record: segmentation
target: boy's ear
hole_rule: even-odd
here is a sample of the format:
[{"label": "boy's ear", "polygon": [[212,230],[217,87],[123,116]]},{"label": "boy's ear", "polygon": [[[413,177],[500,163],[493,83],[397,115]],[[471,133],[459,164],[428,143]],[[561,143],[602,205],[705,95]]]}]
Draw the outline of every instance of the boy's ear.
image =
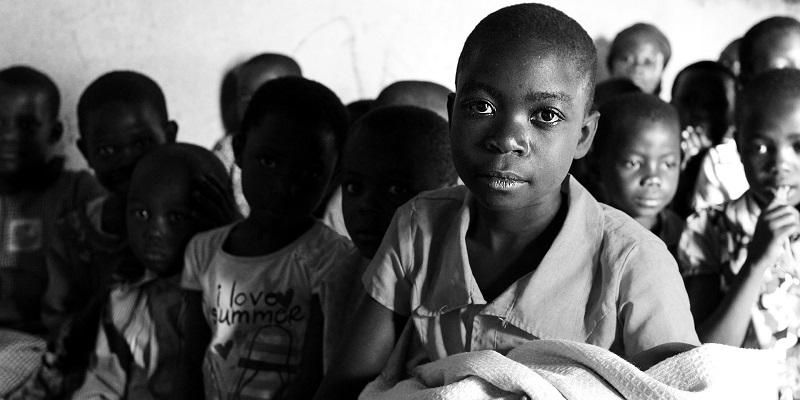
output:
[{"label": "boy's ear", "polygon": [[598,125],[600,114],[597,110],[593,110],[585,117],[581,129],[581,134],[579,139],[574,157],[574,159],[578,159],[582,158],[587,154],[591,147]]},{"label": "boy's ear", "polygon": [[167,143],[173,143],[176,141],[178,130],[178,124],[174,120],[170,120],[166,123],[165,130]]},{"label": "boy's ear", "polygon": [[241,157],[244,147],[246,140],[245,136],[240,132],[238,132],[232,135],[232,147],[234,155],[234,161],[237,167],[241,168]]},{"label": "boy's ear", "polygon": [[448,127],[450,126],[452,119],[452,112],[454,104],[455,94],[456,93],[452,92],[448,94],[447,99],[447,103],[448,123]]},{"label": "boy's ear", "polygon": [[64,128],[62,122],[60,121],[56,121],[51,132],[48,140],[51,145],[55,144],[60,141],[63,135]]}]

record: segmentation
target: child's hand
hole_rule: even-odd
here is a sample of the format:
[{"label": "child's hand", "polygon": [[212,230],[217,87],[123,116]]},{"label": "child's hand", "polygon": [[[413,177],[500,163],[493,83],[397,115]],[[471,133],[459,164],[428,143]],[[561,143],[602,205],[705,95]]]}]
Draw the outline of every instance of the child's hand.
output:
[{"label": "child's hand", "polygon": [[757,222],[753,238],[748,247],[748,257],[751,267],[757,267],[762,271],[768,266],[774,265],[783,252],[783,246],[789,239],[793,235],[800,233],[800,215],[794,207],[784,204],[779,199],[774,199],[762,212]]},{"label": "child's hand", "polygon": [[230,223],[242,218],[241,214],[236,203],[230,188],[224,188],[215,180],[202,175],[197,181],[195,186],[195,190],[192,194],[196,208],[195,212],[197,217],[201,221],[201,225],[210,229]]}]

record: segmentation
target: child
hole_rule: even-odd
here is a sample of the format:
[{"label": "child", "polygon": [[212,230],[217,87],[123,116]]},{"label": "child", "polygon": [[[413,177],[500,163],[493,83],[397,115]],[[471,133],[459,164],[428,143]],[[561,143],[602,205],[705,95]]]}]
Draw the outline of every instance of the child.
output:
[{"label": "child", "polygon": [[[264,83],[270,80],[285,76],[302,76],[301,68],[294,59],[286,55],[273,53],[261,53],[242,63],[235,73],[236,87],[236,108],[239,124],[243,118],[247,106],[254,92]],[[247,215],[250,211],[241,189],[241,172],[235,163],[232,145],[232,138],[233,132],[226,132],[225,136],[214,145],[213,152],[221,159],[231,175],[236,202],[242,215]]]},{"label": "child", "polygon": [[740,71],[740,81],[742,86],[759,74],[770,69],[789,68],[800,68],[800,21],[794,18],[786,16],[776,16],[761,21],[749,29],[742,38],[739,49]]},{"label": "child", "polygon": [[335,319],[326,319],[325,355],[329,361],[352,317],[354,302],[362,291],[360,280],[368,261],[374,256],[397,208],[420,192],[454,185],[458,179],[452,162],[446,121],[431,111],[411,106],[385,106],[368,113],[351,129],[343,156],[342,186],[343,190],[342,206],[345,225],[362,257],[358,264],[348,269],[340,269],[326,280],[327,293],[322,298],[325,315],[342,316]]},{"label": "child", "polygon": [[103,189],[87,172],[71,172],[63,169],[63,159],[55,156],[53,150],[60,140],[63,130],[59,120],[60,94],[52,80],[41,72],[26,66],[13,66],[0,71],[0,209],[0,307],[0,363],[3,367],[0,377],[0,397],[5,397],[10,390],[29,374],[39,362],[46,332],[41,316],[47,282],[53,278],[48,273],[45,260],[45,251],[52,243],[57,215],[69,208],[100,195]]},{"label": "child", "polygon": [[771,70],[754,78],[745,87],[740,95],[736,113],[737,142],[750,188],[742,197],[718,207],[702,210],[688,219],[686,228],[680,240],[679,259],[700,337],[704,341],[745,347],[770,348],[785,352],[787,362],[786,391],[800,399],[800,348],[797,344],[800,325],[800,243],[795,239],[800,230],[797,207],[800,202],[800,163],[798,135],[800,131],[800,70]]},{"label": "child", "polygon": [[681,155],[680,148],[680,127],[678,114],[674,108],[654,95],[641,93],[623,95],[608,101],[599,109],[601,116],[593,146],[594,167],[599,171],[606,196],[604,200],[608,205],[620,209],[663,240],[673,255],[677,249],[678,241],[683,228],[683,220],[667,208],[674,196],[678,185]]},{"label": "child", "polygon": [[607,66],[611,77],[626,77],[630,79],[645,92],[658,95],[661,89],[661,80],[664,69],[669,61],[671,54],[671,46],[666,36],[656,27],[650,24],[642,23],[636,23],[618,33],[612,42],[607,60]]},{"label": "child", "polygon": [[69,315],[83,308],[91,297],[110,282],[113,276],[127,278],[141,273],[141,268],[133,262],[128,249],[125,232],[125,201],[132,172],[137,161],[152,149],[175,140],[178,125],[169,119],[163,92],[153,80],[137,72],[129,71],[114,71],[103,75],[90,84],[81,96],[78,103],[78,123],[81,135],[77,145],[100,182],[108,191],[108,195],[80,204],[59,218],[57,239],[50,248],[48,254],[48,267],[53,278],[49,282],[46,321],[54,329]]},{"label": "child", "polygon": [[204,314],[212,332],[212,340],[206,351],[204,374],[207,398],[307,398],[314,391],[322,372],[322,319],[318,297],[322,279],[328,271],[343,265],[352,265],[357,255],[350,242],[313,218],[312,212],[320,202],[332,176],[348,123],[346,110],[334,93],[319,83],[297,77],[284,77],[265,83],[254,95],[244,116],[241,131],[233,137],[237,165],[242,168],[242,190],[252,210],[243,221],[196,236],[187,247],[182,287],[202,293]]},{"label": "child", "polygon": [[[211,152],[198,146],[186,144],[168,144],[152,151],[138,163],[131,179],[126,215],[128,238],[133,255],[146,271],[143,276],[133,281],[117,284],[103,299],[102,307],[97,313],[101,321],[94,324],[96,338],[90,367],[83,384],[73,398],[131,399],[150,398],[202,398],[201,369],[203,355],[209,339],[199,300],[180,289],[179,284],[185,247],[193,234],[232,222],[228,220],[213,221],[198,215],[193,192],[195,187],[214,182],[217,187],[230,187],[228,175],[223,165]],[[226,196],[233,197],[229,188]]]},{"label": "child", "polygon": [[739,51],[741,40],[741,38],[736,38],[727,45],[722,51],[717,61],[731,71],[737,79],[740,74],[740,66]]},{"label": "child", "polygon": [[[671,102],[677,109],[680,115],[682,132],[683,169],[678,193],[672,207],[683,219],[695,210],[739,196],[747,189],[746,181],[736,152],[732,133],[736,86],[736,78],[727,68],[717,62],[701,61],[690,65],[679,72],[673,84]],[[696,186],[699,194],[694,194]]]},{"label": "child", "polygon": [[591,110],[596,60],[595,44],[579,24],[554,8],[537,4],[521,4],[502,9],[483,19],[468,37],[457,65],[455,94],[449,98],[451,146],[456,169],[466,185],[422,194],[399,208],[362,280],[369,295],[359,306],[352,330],[316,398],[344,397],[380,373],[407,319],[411,324],[412,344],[407,360],[423,358],[434,360],[459,352],[493,349],[503,353],[528,340],[558,338],[596,344],[629,358],[665,342],[698,343],[683,286],[674,261],[661,241],[623,213],[596,202],[567,172],[573,159],[583,157],[589,148],[599,115]]}]

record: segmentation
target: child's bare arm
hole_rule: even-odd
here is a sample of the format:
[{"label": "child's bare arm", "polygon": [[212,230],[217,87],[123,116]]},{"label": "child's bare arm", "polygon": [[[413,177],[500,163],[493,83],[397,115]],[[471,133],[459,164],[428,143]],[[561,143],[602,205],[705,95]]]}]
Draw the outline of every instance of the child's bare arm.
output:
[{"label": "child's bare arm", "polygon": [[329,370],[316,394],[315,399],[328,399],[332,398],[349,399],[355,399],[366,384],[380,373],[390,355],[397,338],[396,313],[380,304],[364,293],[358,305],[351,331],[344,339],[334,358]]},{"label": "child's bare arm", "polygon": [[740,346],[743,342],[750,319],[750,311],[753,305],[757,301],[765,270],[776,263],[783,250],[783,246],[791,235],[800,231],[797,210],[793,207],[772,202],[761,214],[756,225],[754,236],[748,247],[748,255],[745,262],[728,292],[717,302],[711,297],[720,290],[711,287],[715,282],[698,279],[687,280],[687,289],[693,304],[711,303],[719,305],[705,318],[697,318],[700,322],[697,328],[701,341]]}]

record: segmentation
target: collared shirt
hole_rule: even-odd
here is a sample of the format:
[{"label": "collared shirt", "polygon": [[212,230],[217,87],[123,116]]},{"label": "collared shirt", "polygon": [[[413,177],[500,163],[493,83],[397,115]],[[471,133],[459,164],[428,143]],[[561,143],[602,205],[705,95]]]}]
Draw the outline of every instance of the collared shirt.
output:
[{"label": "collared shirt", "polygon": [[520,344],[533,339],[564,339],[595,344],[627,357],[665,342],[699,343],[694,329],[687,296],[676,265],[662,241],[622,212],[597,202],[576,180],[570,177],[562,189],[568,208],[563,226],[539,265],[530,265],[531,272],[519,279],[495,299],[487,304],[470,269],[466,241],[473,199],[464,186],[424,193],[398,209],[381,245],[363,278],[365,289],[376,301],[399,314],[411,316],[418,340],[432,361],[459,352],[493,349],[504,353]]},{"label": "collared shirt", "polygon": [[[720,289],[726,293],[744,264],[761,210],[751,192],[747,191],[743,196],[724,205],[705,209],[689,217],[680,241],[678,257],[683,275],[687,277],[709,274],[720,276]],[[778,262],[765,271],[758,300],[751,306],[751,323],[745,335],[743,347],[774,349],[786,353],[787,373],[786,386],[792,388],[794,398],[800,398],[800,345],[797,340],[800,335],[800,241],[794,241],[786,246]]]}]

